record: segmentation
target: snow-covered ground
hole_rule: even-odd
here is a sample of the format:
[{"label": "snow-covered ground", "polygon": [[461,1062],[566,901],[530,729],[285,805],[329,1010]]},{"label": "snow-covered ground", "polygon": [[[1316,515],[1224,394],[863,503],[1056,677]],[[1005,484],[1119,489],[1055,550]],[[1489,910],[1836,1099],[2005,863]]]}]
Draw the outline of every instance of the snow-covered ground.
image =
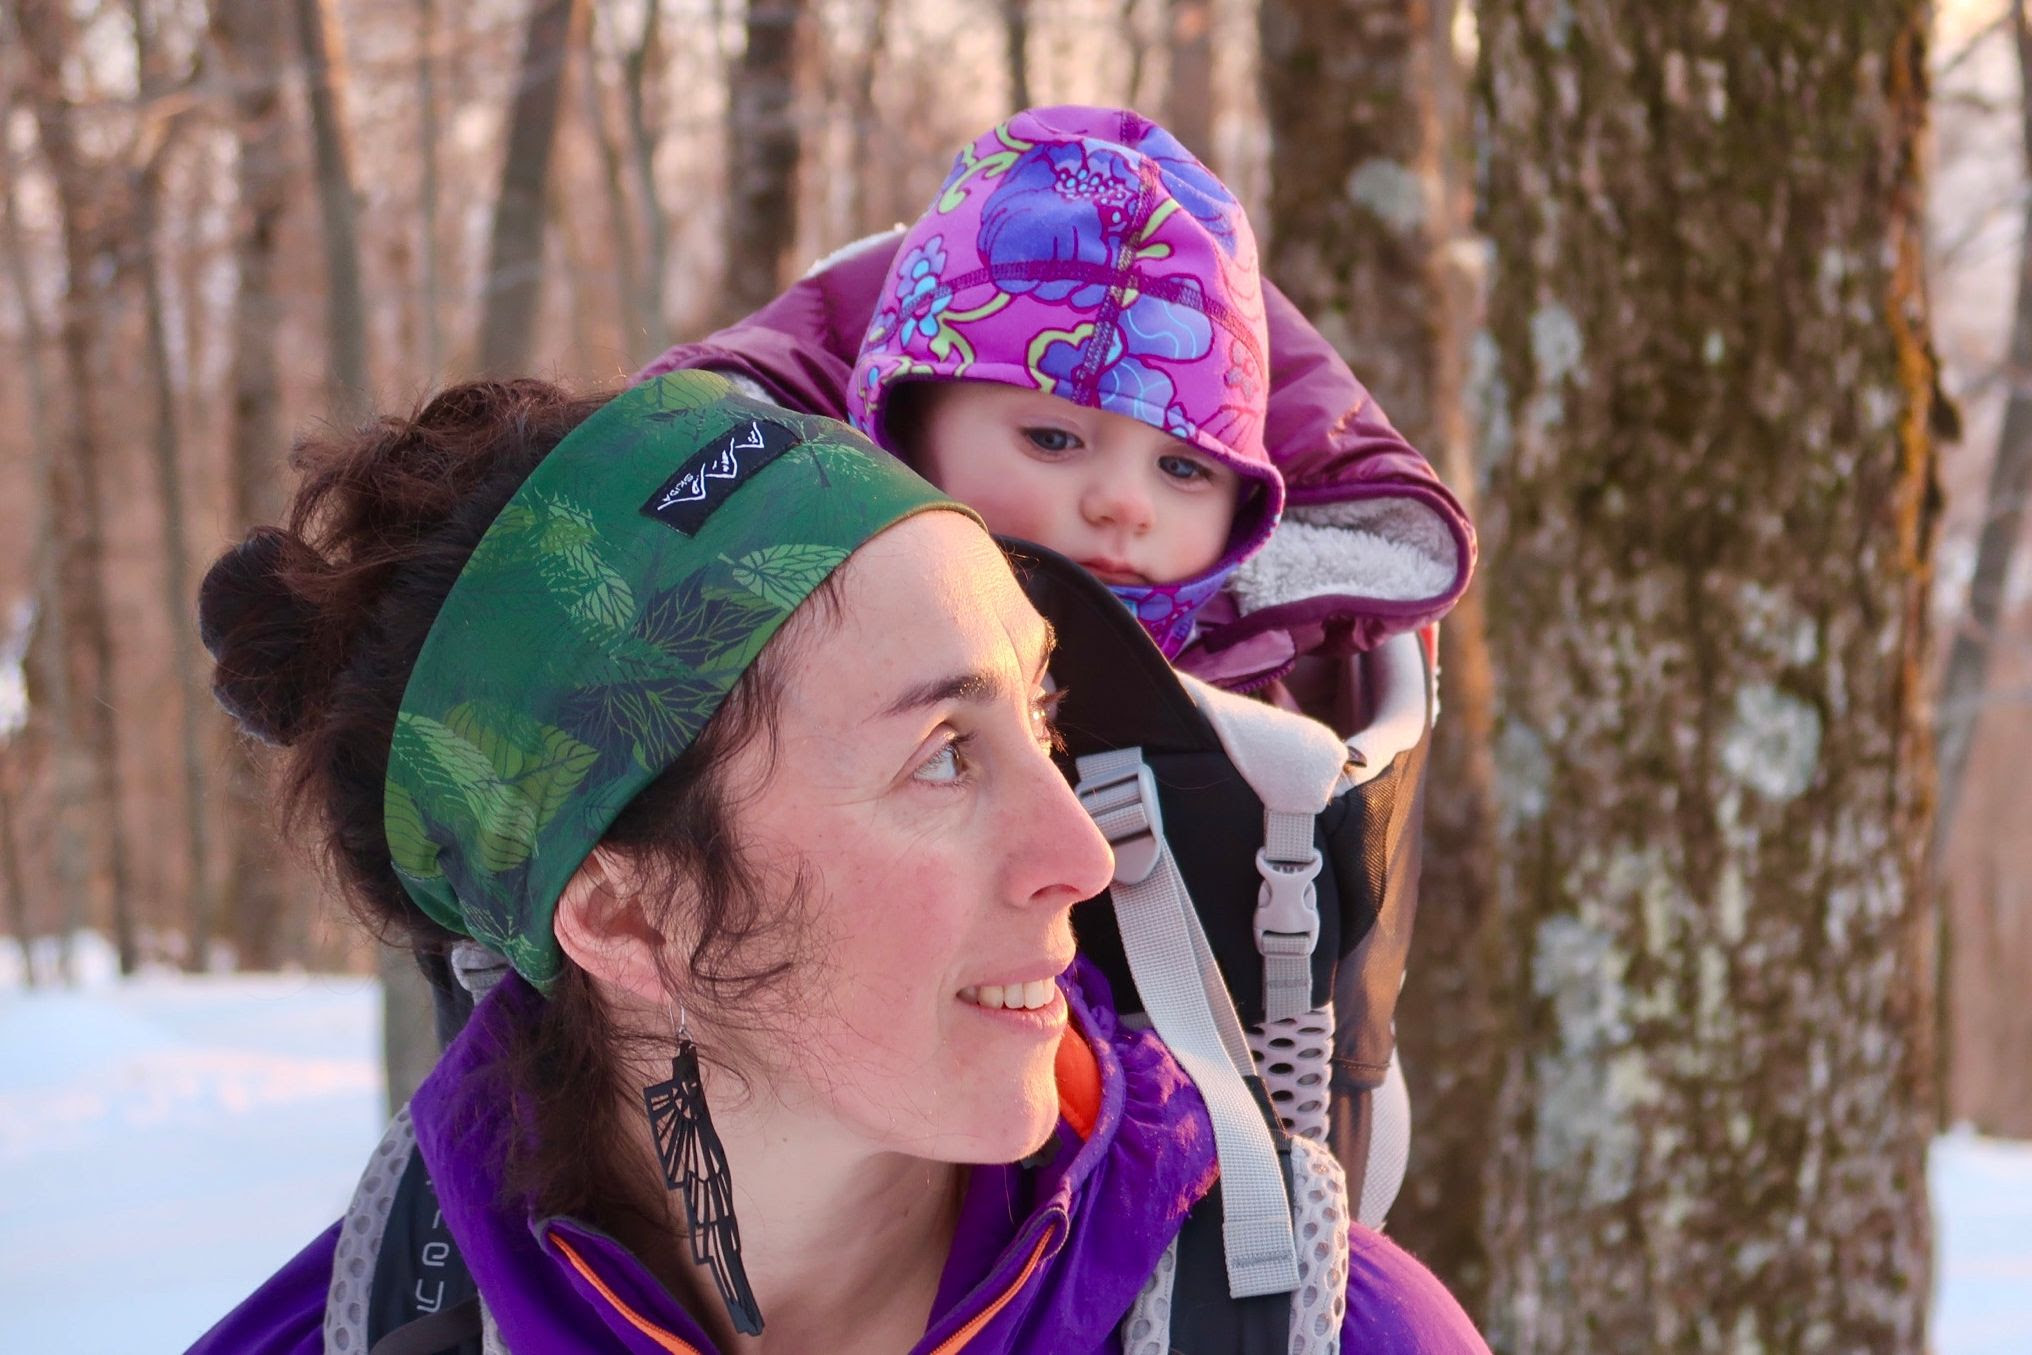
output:
[{"label": "snow-covered ground", "polygon": [[304,976],[160,977],[67,990],[0,990],[0,1350],[12,1355],[148,1355],[181,1351],[262,1279],[336,1217],[382,1128],[378,1051],[378,989],[372,980]]},{"label": "snow-covered ground", "polygon": [[[0,1351],[10,1355],[151,1355],[178,1352],[337,1215],[382,1127],[378,1066],[378,996],[372,980],[302,976],[150,977],[116,984],[100,955],[86,953],[87,981],[77,989],[24,991],[0,961]],[[1931,1174],[1941,1229],[1934,1350],[1939,1355],[2025,1355],[2032,1350],[2032,1147],[1952,1134],[1936,1144]]]}]

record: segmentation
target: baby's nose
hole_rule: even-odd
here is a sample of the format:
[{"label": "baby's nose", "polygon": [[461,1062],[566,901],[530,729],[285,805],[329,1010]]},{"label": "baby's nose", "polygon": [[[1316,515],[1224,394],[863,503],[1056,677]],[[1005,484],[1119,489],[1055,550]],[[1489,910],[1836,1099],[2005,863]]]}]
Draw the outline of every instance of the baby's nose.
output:
[{"label": "baby's nose", "polygon": [[1148,530],[1154,515],[1149,495],[1129,477],[1115,477],[1098,481],[1088,490],[1086,514],[1091,522],[1119,525],[1138,531]]}]

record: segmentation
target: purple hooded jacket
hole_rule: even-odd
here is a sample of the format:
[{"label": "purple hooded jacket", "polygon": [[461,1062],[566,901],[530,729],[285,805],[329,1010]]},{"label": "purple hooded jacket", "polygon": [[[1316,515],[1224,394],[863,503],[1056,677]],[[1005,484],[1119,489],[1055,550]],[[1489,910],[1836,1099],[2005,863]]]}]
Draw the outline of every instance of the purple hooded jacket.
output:
[{"label": "purple hooded jacket", "polygon": [[[1331,348],[1283,295],[1265,280],[1260,296],[1269,342],[1269,389],[1261,442],[1286,487],[1282,524],[1198,614],[1198,636],[1174,661],[1185,671],[1234,690],[1254,690],[1287,675],[1302,657],[1339,658],[1371,649],[1391,635],[1429,625],[1447,612],[1469,583],[1475,560],[1475,534],[1458,503]],[[831,257],[762,310],[697,342],[674,345],[643,369],[638,380],[676,369],[705,368],[744,377],[787,406],[843,419],[856,411],[855,370],[872,327],[878,334],[905,262],[905,234],[900,230],[852,244]],[[1040,110],[1062,119],[1078,114],[1104,115],[1105,110]]]},{"label": "purple hooded jacket", "polygon": [[[1120,1349],[1116,1328],[1215,1173],[1211,1128],[1194,1088],[1154,1035],[1119,1027],[1101,979],[1081,962],[1065,983],[1075,1035],[1091,1059],[1061,1059],[1062,1115],[1053,1162],[1029,1171],[1013,1166],[975,1167],[927,1329],[913,1351],[939,1355],[1098,1355]],[[713,1355],[706,1333],[632,1253],[597,1229],[571,1218],[540,1218],[502,1198],[497,1165],[473,1146],[493,1140],[492,1128],[460,1113],[465,1083],[498,1049],[502,1031],[540,997],[511,976],[481,1007],[410,1103],[418,1141],[436,1187],[439,1206],[510,1351],[530,1355]],[[1456,1302],[1428,1271],[1381,1236],[1358,1227],[1353,1232],[1342,1350],[1349,1355],[1487,1355],[1485,1346]],[[336,1223],[194,1345],[189,1355],[322,1355],[324,1313],[338,1229]],[[1068,1078],[1068,1061],[1086,1070]]]}]

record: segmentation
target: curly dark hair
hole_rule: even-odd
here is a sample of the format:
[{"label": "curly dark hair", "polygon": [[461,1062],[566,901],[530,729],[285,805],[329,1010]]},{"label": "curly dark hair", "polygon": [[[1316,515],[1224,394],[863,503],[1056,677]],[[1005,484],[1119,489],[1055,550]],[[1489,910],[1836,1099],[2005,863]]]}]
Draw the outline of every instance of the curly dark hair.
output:
[{"label": "curly dark hair", "polygon": [[[474,382],[446,389],[406,417],[390,416],[299,440],[291,460],[304,474],[284,526],[260,526],[211,565],[200,593],[200,633],[215,662],[213,692],[245,732],[281,750],[279,820],[289,838],[309,841],[355,915],[386,942],[441,957],[458,938],[415,906],[395,874],[383,825],[384,786],[392,732],[409,675],[442,602],[487,528],[543,457],[607,400],[528,379]],[[760,737],[774,750],[781,666],[809,612],[833,613],[836,595],[822,587],[745,674],[695,743],[626,807],[605,834],[602,846],[625,854],[647,886],[652,925],[690,939],[685,971],[665,977],[699,1009],[736,1006],[786,976],[799,961],[800,889],[764,891],[742,861],[724,771],[732,758]],[[476,1094],[508,1097],[518,1123],[502,1143],[510,1186],[544,1212],[611,1218],[617,1209],[662,1218],[661,1191],[638,1188],[599,1146],[621,1144],[624,1107],[639,1104],[639,1089],[626,1085],[624,1055],[647,1033],[623,1030],[584,972],[569,961],[533,1022],[519,1023]]]}]

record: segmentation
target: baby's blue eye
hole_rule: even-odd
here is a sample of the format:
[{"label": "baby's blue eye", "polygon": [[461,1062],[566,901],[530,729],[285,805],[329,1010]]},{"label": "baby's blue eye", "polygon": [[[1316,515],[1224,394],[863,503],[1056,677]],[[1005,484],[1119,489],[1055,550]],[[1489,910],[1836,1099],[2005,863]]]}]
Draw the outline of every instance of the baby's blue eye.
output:
[{"label": "baby's blue eye", "polygon": [[1044,426],[1024,428],[1023,434],[1037,449],[1050,453],[1060,453],[1072,450],[1081,445],[1077,436],[1063,429]]},{"label": "baby's blue eye", "polygon": [[1169,477],[1183,481],[1212,479],[1212,471],[1205,465],[1189,457],[1177,455],[1167,455],[1160,458],[1159,463],[1160,470]]}]

